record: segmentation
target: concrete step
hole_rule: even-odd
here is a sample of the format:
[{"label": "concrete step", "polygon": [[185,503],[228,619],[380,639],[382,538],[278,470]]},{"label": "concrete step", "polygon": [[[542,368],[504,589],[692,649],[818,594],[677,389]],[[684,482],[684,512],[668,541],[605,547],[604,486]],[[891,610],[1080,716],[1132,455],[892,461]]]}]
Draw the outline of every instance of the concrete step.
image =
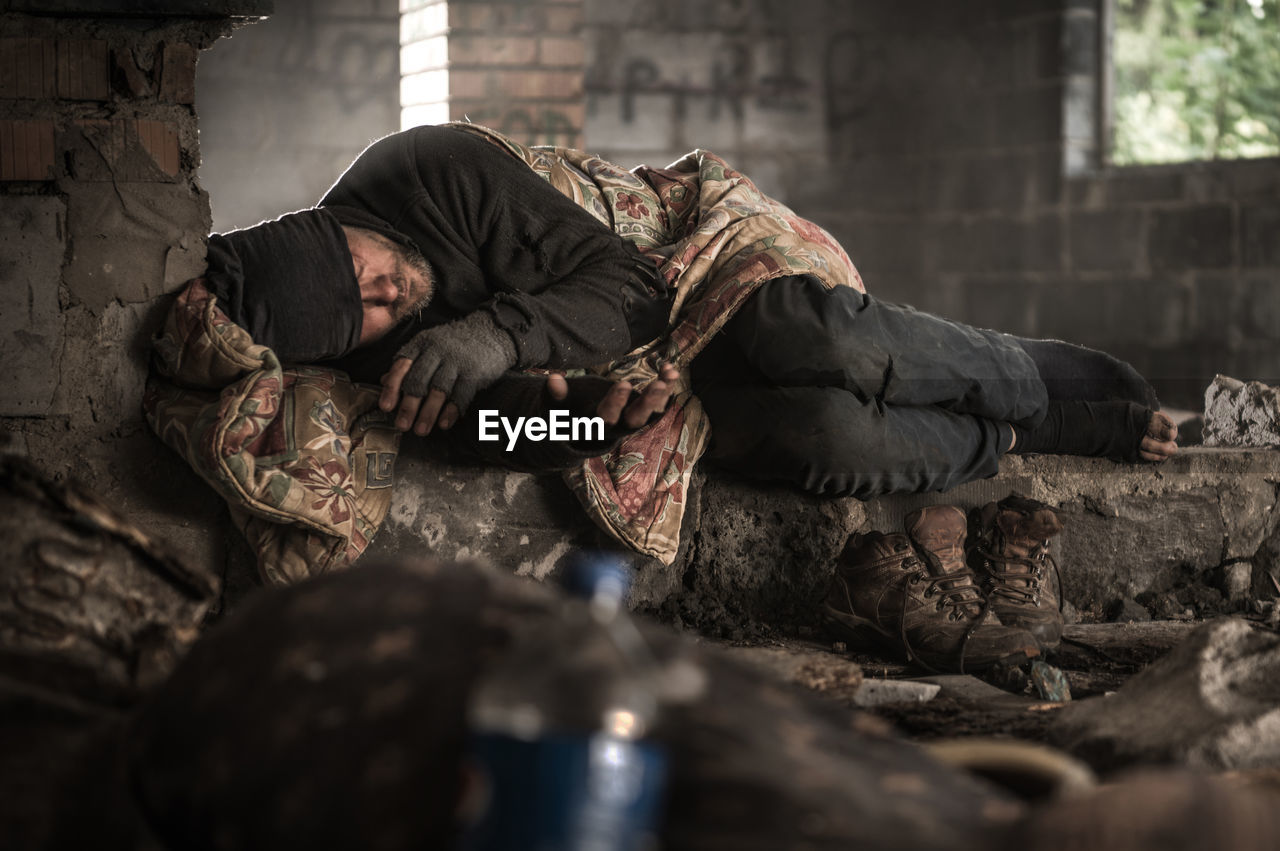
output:
[{"label": "concrete step", "polygon": [[[901,529],[903,515],[924,504],[949,503],[968,509],[1016,492],[1057,507],[1066,527],[1053,544],[1062,578],[1069,620],[1100,621],[1118,613],[1124,619],[1193,617],[1247,608],[1257,599],[1274,599],[1280,567],[1280,511],[1280,450],[1189,447],[1162,465],[1124,465],[1100,459],[1054,456],[1009,456],[1000,475],[943,493],[883,497],[867,501],[816,498],[783,489],[759,487],[701,468],[695,476],[678,558],[671,567],[632,553],[629,558],[637,571],[631,606],[712,636],[743,638],[775,631],[810,634],[818,627],[817,607],[825,593],[835,556],[853,531]],[[539,476],[456,464],[410,440],[397,466],[397,489],[389,519],[364,558],[431,553],[446,559],[480,558],[541,579],[555,575],[576,548],[617,548],[585,516],[557,475]]]}]

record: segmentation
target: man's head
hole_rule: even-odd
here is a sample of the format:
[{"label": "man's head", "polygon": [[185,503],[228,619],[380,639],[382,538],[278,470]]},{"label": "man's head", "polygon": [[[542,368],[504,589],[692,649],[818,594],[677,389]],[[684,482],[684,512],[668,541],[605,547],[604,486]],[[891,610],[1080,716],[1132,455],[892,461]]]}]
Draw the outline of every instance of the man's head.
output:
[{"label": "man's head", "polygon": [[360,293],[363,316],[359,344],[363,346],[383,336],[399,322],[425,308],[432,294],[433,283],[429,266],[419,252],[395,242],[369,229],[343,225]]}]

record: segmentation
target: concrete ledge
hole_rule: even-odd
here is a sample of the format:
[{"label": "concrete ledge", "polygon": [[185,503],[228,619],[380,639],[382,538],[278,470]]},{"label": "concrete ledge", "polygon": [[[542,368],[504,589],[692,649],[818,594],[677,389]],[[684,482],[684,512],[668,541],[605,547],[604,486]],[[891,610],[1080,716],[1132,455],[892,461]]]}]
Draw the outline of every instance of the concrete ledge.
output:
[{"label": "concrete ledge", "polygon": [[[904,515],[921,504],[950,503],[967,509],[1016,491],[1058,507],[1066,528],[1055,544],[1071,619],[1101,620],[1120,610],[1126,618],[1142,617],[1144,608],[1163,618],[1207,614],[1246,607],[1252,598],[1277,596],[1268,575],[1280,574],[1277,501],[1280,497],[1280,451],[1192,448],[1163,465],[1123,465],[1103,460],[1057,456],[1010,457],[998,477],[968,484],[947,493],[883,497],[868,501],[815,498],[781,489],[757,487],[704,469],[695,478],[678,560],[671,567],[632,554],[637,576],[631,605],[668,621],[722,637],[741,638],[778,628],[804,633],[816,625],[816,606],[824,595],[833,560],[853,531],[899,529]],[[448,459],[410,447],[397,466],[397,491],[388,521],[364,558],[368,560],[426,551],[450,559],[482,558],[541,579],[554,575],[575,547],[616,547],[587,520],[557,476],[539,476],[446,463]]]}]

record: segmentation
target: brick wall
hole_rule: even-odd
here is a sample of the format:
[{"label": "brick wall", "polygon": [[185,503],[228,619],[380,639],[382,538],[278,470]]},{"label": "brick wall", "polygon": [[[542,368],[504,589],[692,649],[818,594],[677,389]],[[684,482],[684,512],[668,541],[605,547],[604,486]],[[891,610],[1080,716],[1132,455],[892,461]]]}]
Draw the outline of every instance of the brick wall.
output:
[{"label": "brick wall", "polygon": [[[52,476],[74,475],[157,534],[202,561],[218,550],[219,528],[198,520],[217,510],[214,500],[193,491],[194,477],[147,429],[140,410],[149,339],[164,307],[162,296],[203,271],[210,220],[208,200],[194,179],[199,147],[193,100],[197,53],[230,28],[227,17],[217,17],[217,3],[203,2],[185,18],[183,4],[146,16],[158,4],[133,3],[134,17],[116,18],[96,4],[65,1],[48,4],[12,3],[5,8],[55,9],[59,16],[11,11],[0,14],[0,357],[6,376],[0,387],[0,448],[24,454]],[[237,0],[238,14],[254,4]]]},{"label": "brick wall", "polygon": [[583,88],[584,53],[582,0],[524,0],[520,2],[479,2],[467,0],[402,0],[401,98],[403,127],[465,119],[497,129],[524,143],[581,147],[584,121]]},{"label": "brick wall", "polygon": [[210,193],[215,231],[244,227],[315,203],[351,160],[374,139],[399,129],[399,14],[397,0],[275,0],[272,16],[222,39],[200,57],[197,99],[204,159],[199,172],[200,183]]}]

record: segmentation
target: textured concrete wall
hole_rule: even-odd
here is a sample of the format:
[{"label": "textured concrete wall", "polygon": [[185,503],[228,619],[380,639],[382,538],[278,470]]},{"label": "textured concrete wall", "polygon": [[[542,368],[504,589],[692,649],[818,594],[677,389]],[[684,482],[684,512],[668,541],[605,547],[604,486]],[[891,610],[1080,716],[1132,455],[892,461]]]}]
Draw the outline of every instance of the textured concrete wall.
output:
[{"label": "textured concrete wall", "polygon": [[200,56],[197,95],[203,159],[199,172],[200,183],[210,195],[215,231],[246,226],[315,204],[340,173],[370,141],[399,129],[399,14],[397,0],[276,0],[274,13],[266,20],[240,29]]},{"label": "textured concrete wall", "polygon": [[697,145],[721,152],[769,191],[834,232],[847,247],[873,293],[976,324],[1033,336],[1055,336],[1112,350],[1152,377],[1167,403],[1198,408],[1203,390],[1217,372],[1271,382],[1280,376],[1280,160],[1114,170],[1096,169],[1097,0],[852,0],[848,2],[749,0],[743,2],[646,0],[629,4],[587,0],[587,146],[625,164],[662,163]]}]

